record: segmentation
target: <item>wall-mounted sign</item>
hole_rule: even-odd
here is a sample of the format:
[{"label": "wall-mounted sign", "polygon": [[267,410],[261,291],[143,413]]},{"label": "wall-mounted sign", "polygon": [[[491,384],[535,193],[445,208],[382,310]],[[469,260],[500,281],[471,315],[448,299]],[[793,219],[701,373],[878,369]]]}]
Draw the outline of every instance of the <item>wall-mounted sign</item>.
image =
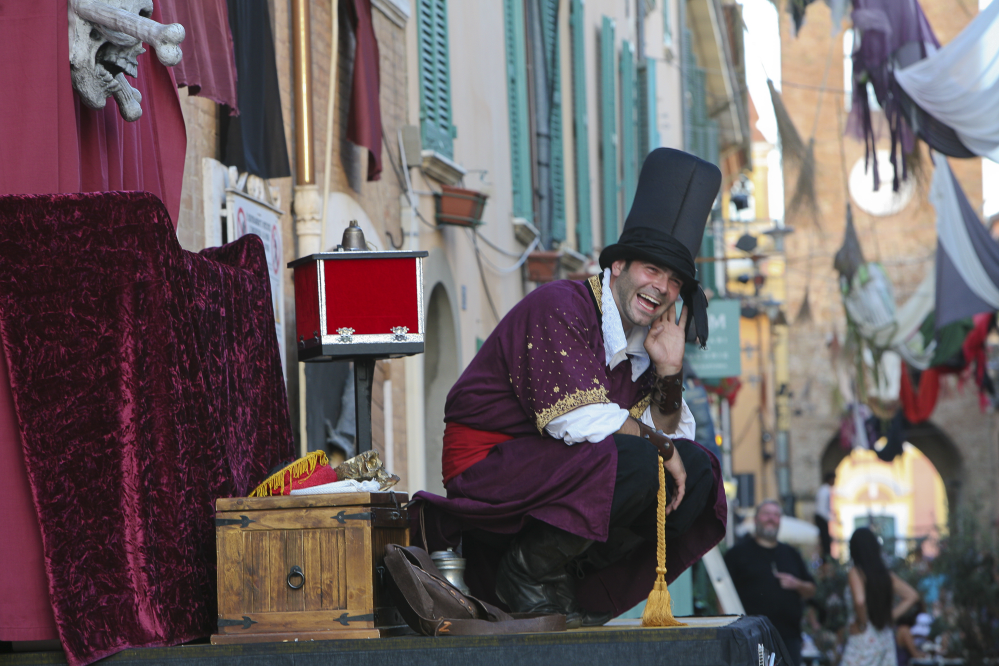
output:
[{"label": "wall-mounted sign", "polygon": [[260,237],[264,245],[271,287],[271,294],[278,344],[280,352],[283,372],[286,366],[286,355],[283,320],[284,310],[284,257],[280,219],[282,211],[245,193],[232,189],[226,189],[226,237],[231,241],[248,234],[254,234]]},{"label": "wall-mounted sign", "polygon": [[709,336],[706,349],[702,350],[697,344],[688,344],[686,350],[686,358],[700,378],[708,379],[739,376],[741,372],[740,341],[740,301],[735,299],[728,300],[712,299],[707,310]]}]

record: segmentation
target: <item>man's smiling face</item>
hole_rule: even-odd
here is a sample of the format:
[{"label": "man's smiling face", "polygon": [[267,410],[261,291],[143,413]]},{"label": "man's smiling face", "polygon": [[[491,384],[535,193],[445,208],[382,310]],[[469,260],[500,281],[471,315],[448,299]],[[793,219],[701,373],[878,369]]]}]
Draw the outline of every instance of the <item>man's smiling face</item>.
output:
[{"label": "man's smiling face", "polygon": [[682,283],[681,278],[671,269],[641,260],[618,260],[611,265],[611,289],[618,307],[625,331],[629,331],[633,326],[648,327],[658,318],[677,300]]}]

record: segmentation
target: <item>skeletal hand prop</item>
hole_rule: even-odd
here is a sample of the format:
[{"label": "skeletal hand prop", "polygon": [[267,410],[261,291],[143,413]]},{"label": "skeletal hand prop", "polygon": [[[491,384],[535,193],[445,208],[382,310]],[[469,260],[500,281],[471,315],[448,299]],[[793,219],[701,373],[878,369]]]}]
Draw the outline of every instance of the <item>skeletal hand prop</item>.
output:
[{"label": "skeletal hand prop", "polygon": [[164,25],[150,19],[153,7],[152,0],[71,0],[68,4],[70,60],[72,85],[86,105],[95,109],[104,108],[108,96],[114,97],[122,117],[129,122],[137,120],[142,114],[140,93],[129,84],[125,76],[137,77],[137,56],[145,51],[141,43],[146,42],[153,47],[160,62],[167,67],[180,63],[183,54],[179,46],[186,36],[184,27],[179,24]]}]

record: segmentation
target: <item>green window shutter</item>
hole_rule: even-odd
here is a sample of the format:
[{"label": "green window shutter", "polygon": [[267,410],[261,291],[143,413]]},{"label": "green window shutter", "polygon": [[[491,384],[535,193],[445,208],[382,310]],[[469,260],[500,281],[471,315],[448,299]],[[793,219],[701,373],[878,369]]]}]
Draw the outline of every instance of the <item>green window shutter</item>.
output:
[{"label": "green window shutter", "polygon": [[571,0],[570,11],[570,24],[572,44],[572,75],[576,189],[577,201],[577,250],[585,255],[592,251],[592,233],[589,162],[588,121],[586,93],[585,42],[584,4],[583,0]]},{"label": "green window shutter", "polygon": [[456,131],[451,122],[451,109],[448,47],[447,0],[417,0],[417,25],[419,49],[418,57],[420,86],[420,110],[422,143],[424,149],[431,149],[449,158],[453,157],[453,141]]},{"label": "green window shutter", "polygon": [[640,165],[644,161],[644,157],[648,154],[651,141],[649,134],[648,109],[648,71],[647,62],[641,64],[637,70],[636,84],[637,88],[637,147]]},{"label": "green window shutter", "polygon": [[691,46],[692,35],[689,30],[684,30],[682,45],[681,64],[683,91],[683,105],[682,109],[683,121],[684,149],[688,152],[697,155],[694,138],[693,97],[695,93],[694,88],[694,74],[697,67]]},{"label": "green window shutter", "polygon": [[[702,262],[696,264],[696,278],[705,290],[710,289],[713,293],[718,293],[715,276],[715,264],[712,262]],[[712,225],[709,223],[707,228],[703,236],[699,256],[714,259],[714,241]]]},{"label": "green window shutter", "polygon": [[525,28],[523,0],[504,0],[505,45],[506,57],[508,104],[510,135],[513,206],[513,215],[534,222],[533,202],[527,82],[525,48]]},{"label": "green window shutter", "polygon": [[684,134],[685,150],[717,165],[719,159],[718,142],[718,123],[710,118],[707,111],[706,92],[706,72],[697,65],[690,47],[690,33],[686,30],[682,58],[684,93]]},{"label": "green window shutter", "polygon": [[551,237],[553,241],[563,242],[566,237],[565,202],[565,175],[563,141],[559,37],[558,28],[558,14],[559,0],[544,0],[541,15],[545,57],[550,78],[549,83],[551,88],[549,112],[550,150],[550,165],[549,173],[552,200]]},{"label": "green window shutter", "polygon": [[638,137],[638,163],[640,167],[648,153],[660,146],[660,138],[657,125],[656,74],[656,61],[652,58],[647,58],[638,71],[638,122],[639,126]]},{"label": "green window shutter", "polygon": [[616,104],[616,73],[614,47],[615,24],[610,18],[603,16],[601,32],[600,75],[601,92],[600,96],[601,116],[601,170],[603,230],[603,243],[605,247],[617,241],[619,234],[619,219],[617,163],[618,142]]},{"label": "green window shutter", "polygon": [[635,51],[633,45],[625,39],[622,44],[620,56],[621,84],[621,131],[622,181],[624,212],[625,217],[630,210],[637,185],[637,153],[636,146],[638,126],[636,115],[636,105],[635,101],[636,89]]}]

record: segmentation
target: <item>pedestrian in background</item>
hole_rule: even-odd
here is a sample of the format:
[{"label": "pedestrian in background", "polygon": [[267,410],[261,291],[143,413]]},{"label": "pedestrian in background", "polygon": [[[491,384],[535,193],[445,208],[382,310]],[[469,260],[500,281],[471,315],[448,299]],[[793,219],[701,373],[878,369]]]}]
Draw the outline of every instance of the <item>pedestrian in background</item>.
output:
[{"label": "pedestrian in background", "polygon": [[775,501],[767,500],[757,507],[755,517],[755,533],[745,537],[725,554],[724,558],[736,590],[748,615],[761,615],[770,619],[785,644],[794,666],[801,664],[803,601],[816,593],[816,585],[801,556],[795,548],[777,540],[782,514],[781,506]]},{"label": "pedestrian in background", "polygon": [[832,518],[831,500],[833,487],[836,477],[835,472],[829,472],[824,475],[822,484],[817,491],[815,501],[815,524],[819,529],[821,556],[826,557],[831,556],[831,538],[829,524]]},{"label": "pedestrian in background", "polygon": [[[869,528],[858,528],[850,539],[850,551],[852,566],[848,573],[847,605],[851,611],[849,633],[840,666],[897,666],[898,661],[893,623],[909,611],[919,598],[917,592],[901,578],[887,569],[877,537]],[[898,596],[899,602],[893,606],[893,598]]]}]

